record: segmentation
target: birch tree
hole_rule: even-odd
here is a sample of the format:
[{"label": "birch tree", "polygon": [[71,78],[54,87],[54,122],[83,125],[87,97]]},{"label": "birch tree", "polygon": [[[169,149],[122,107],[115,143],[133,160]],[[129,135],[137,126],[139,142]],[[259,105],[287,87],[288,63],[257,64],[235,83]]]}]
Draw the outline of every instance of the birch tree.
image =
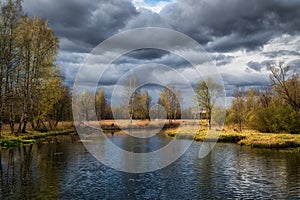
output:
[{"label": "birch tree", "polygon": [[216,102],[218,98],[222,93],[222,86],[219,84],[214,82],[211,78],[207,78],[206,80],[203,80],[199,82],[195,89],[197,102],[200,107],[206,110],[208,117],[209,125],[209,129],[211,129],[211,126],[212,112],[215,106]]}]

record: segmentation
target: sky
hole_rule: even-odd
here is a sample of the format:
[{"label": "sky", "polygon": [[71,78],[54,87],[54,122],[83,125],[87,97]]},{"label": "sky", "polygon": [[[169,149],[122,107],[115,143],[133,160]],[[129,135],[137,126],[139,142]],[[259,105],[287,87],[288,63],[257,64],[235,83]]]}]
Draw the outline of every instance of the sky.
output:
[{"label": "sky", "polygon": [[[235,87],[259,88],[270,84],[269,79],[269,65],[281,61],[290,66],[290,74],[300,74],[300,0],[270,0],[266,1],[258,0],[139,0],[36,0],[24,0],[23,6],[25,11],[31,15],[39,16],[47,19],[51,27],[60,40],[60,48],[57,62],[61,68],[68,84],[72,85],[77,72],[87,55],[99,44],[115,34],[136,28],[151,27],[167,28],[178,31],[192,38],[202,46],[211,58],[222,77],[228,97],[232,96]],[[177,70],[185,68],[181,73],[188,73],[188,63],[172,53],[159,50],[150,49],[132,52],[121,57],[106,74],[106,78],[102,81],[105,88],[108,92],[113,88],[119,78],[118,74],[124,73],[137,64],[142,64],[152,62],[168,65]],[[189,76],[194,86],[200,78],[190,72]]]}]

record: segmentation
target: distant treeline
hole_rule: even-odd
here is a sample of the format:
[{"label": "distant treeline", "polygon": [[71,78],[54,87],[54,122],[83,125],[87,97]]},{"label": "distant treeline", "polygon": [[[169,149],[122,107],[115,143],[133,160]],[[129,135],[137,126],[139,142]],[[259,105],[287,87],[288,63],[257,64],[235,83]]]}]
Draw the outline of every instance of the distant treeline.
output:
[{"label": "distant treeline", "polygon": [[150,113],[152,113],[153,117],[157,117],[166,118],[170,120],[174,119],[178,119],[182,117],[181,109],[180,105],[181,97],[179,93],[171,86],[168,86],[163,88],[160,94],[157,104],[161,105],[165,109],[165,114],[161,113],[163,109],[153,109],[150,111],[155,102],[152,102],[152,98],[149,94],[147,90],[143,90],[139,89],[132,91],[129,87],[124,93],[121,104],[117,106],[107,103],[106,96],[104,88],[100,88],[95,95],[95,116],[90,116],[94,108],[92,104],[93,96],[88,90],[84,90],[81,95],[78,96],[79,101],[78,105],[79,107],[80,119],[87,120],[95,119],[95,117],[99,120],[110,119],[122,119],[145,120],[150,120]]},{"label": "distant treeline", "polygon": [[41,129],[52,128],[56,126],[59,120],[71,120],[71,106],[69,88],[64,85],[63,79],[56,63],[56,59],[59,46],[59,41],[50,28],[46,20],[36,17],[30,17],[23,13],[21,4],[22,0],[8,0],[1,3],[0,18],[0,131],[1,133],[3,123],[9,124],[12,133],[26,132],[27,123],[29,122],[33,129]]}]

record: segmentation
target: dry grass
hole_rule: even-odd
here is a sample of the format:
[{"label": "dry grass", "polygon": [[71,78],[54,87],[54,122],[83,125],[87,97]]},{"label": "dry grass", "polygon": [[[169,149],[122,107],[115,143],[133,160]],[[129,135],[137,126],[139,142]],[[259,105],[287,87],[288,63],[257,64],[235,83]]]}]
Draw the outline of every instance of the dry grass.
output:
[{"label": "dry grass", "polygon": [[[144,127],[151,128],[155,128],[164,126],[165,127],[175,127],[179,125],[180,125],[181,121],[179,120],[173,120],[170,124],[168,120],[161,121],[163,120],[156,120],[152,121],[148,120],[132,120],[132,123],[130,123],[130,120],[102,120],[100,121],[92,121],[86,122],[87,125],[94,126],[98,126],[100,125],[103,130],[117,130],[133,128],[133,129],[146,128]],[[111,125],[113,124],[114,126]]]},{"label": "dry grass", "polygon": [[69,129],[74,129],[74,122],[73,121],[69,121],[67,122],[59,122],[56,128],[56,129],[60,130]]},{"label": "dry grass", "polygon": [[[243,146],[255,147],[264,148],[274,148],[278,149],[291,148],[295,148],[300,147],[300,134],[294,134],[282,133],[278,134],[266,133],[260,133],[256,131],[252,130],[247,130],[240,133],[230,130],[222,130],[218,138],[218,142],[228,142],[235,143],[239,144]],[[214,140],[217,138],[214,134],[207,135],[207,130],[201,129],[196,132],[192,132],[188,129],[184,130],[170,129],[165,132],[170,136],[173,137],[189,139],[194,139],[195,141]]]},{"label": "dry grass", "polygon": [[285,148],[293,148],[300,147],[300,135],[298,134],[294,134],[282,133],[278,134],[266,133],[261,133],[253,131],[248,131],[241,133],[246,136],[244,140],[239,141],[238,144],[253,147],[272,148],[276,148],[280,149]]}]

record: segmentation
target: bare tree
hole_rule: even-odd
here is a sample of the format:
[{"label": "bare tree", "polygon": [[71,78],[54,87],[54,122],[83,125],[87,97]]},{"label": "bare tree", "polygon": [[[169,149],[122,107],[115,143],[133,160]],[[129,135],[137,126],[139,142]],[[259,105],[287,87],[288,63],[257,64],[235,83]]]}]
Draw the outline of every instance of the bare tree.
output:
[{"label": "bare tree", "polygon": [[97,92],[95,98],[95,103],[97,118],[100,120],[105,119],[107,114],[107,103],[105,97],[105,93],[104,88],[100,88]]},{"label": "bare tree", "polygon": [[5,108],[9,108],[9,119],[11,128],[13,133],[14,122],[15,120],[15,103],[16,99],[14,99],[16,90],[15,84],[17,80],[16,74],[18,73],[17,65],[16,50],[15,46],[16,41],[15,36],[17,23],[22,14],[21,0],[9,0],[2,4],[1,3],[0,20],[0,137],[1,135],[2,127],[4,116]]},{"label": "bare tree", "polygon": [[179,91],[177,90],[173,87],[169,85],[162,89],[162,92],[160,93],[160,97],[158,101],[158,104],[162,105],[165,109],[167,113],[167,118],[168,118],[170,123],[172,123],[172,119],[176,119],[177,118],[181,115],[181,111],[180,104],[182,100],[182,98]]},{"label": "bare tree", "polygon": [[299,74],[292,75],[291,77],[288,77],[289,66],[286,66],[281,60],[278,65],[274,63],[275,64],[272,64],[270,68],[271,72],[270,78],[273,84],[273,86],[275,90],[286,102],[292,106],[295,111],[299,111],[300,109],[300,78]]},{"label": "bare tree", "polygon": [[[18,49],[19,50],[18,54],[20,58],[20,69],[22,73],[20,77],[20,83],[18,86],[21,92],[22,104],[21,114],[18,132],[25,133],[28,120],[34,120],[34,111],[36,107],[34,107],[39,101],[42,93],[44,93],[50,80],[51,81],[57,78],[53,76],[56,70],[55,64],[58,48],[58,39],[48,25],[48,22],[39,18],[31,18],[27,16],[23,16],[19,21],[16,31],[18,33],[16,37]],[[50,89],[54,88],[48,87]]]},{"label": "bare tree", "polygon": [[246,110],[245,105],[246,107],[246,103],[245,98],[243,92],[240,88],[236,88],[234,92],[234,98],[232,102],[232,108],[234,112],[235,120],[237,123],[239,127],[239,131],[242,132],[242,127],[245,121]]},{"label": "bare tree", "polygon": [[222,94],[223,90],[222,86],[219,84],[214,82],[211,78],[207,78],[206,80],[203,80],[199,82],[195,89],[196,94],[196,98],[199,106],[204,109],[206,109],[207,115],[208,115],[209,125],[209,129],[211,129],[211,125],[212,113],[213,110],[217,100],[220,95]]},{"label": "bare tree", "polygon": [[150,119],[150,115],[149,115],[151,103],[152,99],[147,90],[144,90],[141,95],[140,107],[141,117],[144,119]]},{"label": "bare tree", "polygon": [[138,101],[140,97],[139,83],[139,80],[133,77],[130,77],[125,84],[125,88],[122,101],[122,104],[125,109],[126,107],[129,114],[130,119],[130,123],[132,123],[132,121],[135,117],[136,116],[135,114],[136,108],[138,104]]}]

